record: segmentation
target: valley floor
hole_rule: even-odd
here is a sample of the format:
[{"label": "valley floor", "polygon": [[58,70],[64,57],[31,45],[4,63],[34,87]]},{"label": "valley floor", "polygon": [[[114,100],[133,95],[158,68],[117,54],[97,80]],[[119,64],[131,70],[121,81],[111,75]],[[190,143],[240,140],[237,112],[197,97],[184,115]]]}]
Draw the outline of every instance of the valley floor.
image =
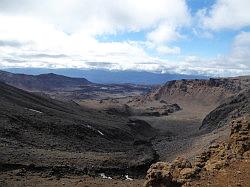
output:
[{"label": "valley floor", "polygon": [[146,121],[153,127],[159,130],[160,134],[153,139],[152,143],[159,156],[159,161],[170,161],[174,160],[177,156],[181,156],[192,160],[195,156],[201,152],[213,142],[223,140],[228,137],[229,130],[227,127],[216,130],[210,133],[204,133],[198,129],[201,125],[203,118],[211,111],[211,107],[192,106],[192,108],[184,106],[182,110],[174,113],[168,116],[156,117],[138,117],[141,119]]},{"label": "valley floor", "polygon": [[56,178],[52,176],[50,177],[42,176],[41,174],[37,173],[33,173],[27,174],[24,176],[19,176],[15,174],[15,169],[14,171],[6,173],[1,173],[0,176],[0,186],[3,187],[30,186],[28,187],[43,187],[47,186],[54,187],[64,187],[62,186],[71,187],[124,187],[139,187],[143,186],[144,179],[140,179],[142,180],[137,179],[132,181],[127,180],[115,179],[109,180],[111,179],[103,179],[99,177],[91,178],[93,177],[85,176],[65,176],[61,178]]},{"label": "valley floor", "polygon": [[[97,187],[139,187],[143,186],[144,180],[142,179],[137,179],[132,181],[128,180],[114,179],[105,179],[98,177],[93,178],[88,176],[65,176],[61,178],[57,178],[52,176],[50,177],[43,174],[37,173],[26,173],[25,175],[19,174],[20,170],[14,170],[8,172],[0,173],[0,186],[3,187],[30,186],[28,187],[43,187],[47,186],[60,187]],[[186,183],[186,187],[249,187],[250,181],[250,159],[245,159],[233,162],[230,166],[222,170],[209,174],[207,173],[201,176],[201,179],[190,183]]]}]

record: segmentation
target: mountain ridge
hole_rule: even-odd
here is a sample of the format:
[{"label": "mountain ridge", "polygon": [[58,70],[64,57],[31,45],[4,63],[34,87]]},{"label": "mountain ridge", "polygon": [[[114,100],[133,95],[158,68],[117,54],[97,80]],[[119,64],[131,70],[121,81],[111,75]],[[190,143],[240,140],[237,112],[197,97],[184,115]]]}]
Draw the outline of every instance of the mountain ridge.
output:
[{"label": "mountain ridge", "polygon": [[66,68],[58,69],[35,68],[9,68],[4,70],[14,73],[22,73],[34,75],[42,74],[47,73],[53,73],[61,75],[72,77],[84,77],[90,81],[95,83],[104,84],[122,84],[126,83],[139,84],[163,84],[167,81],[173,80],[188,79],[193,79],[197,78],[202,79],[207,79],[207,76],[197,75],[192,75],[164,73],[156,72],[138,71],[128,70],[120,71],[100,69],[64,69]]},{"label": "mountain ridge", "polygon": [[53,73],[44,74],[36,75],[16,74],[0,70],[0,81],[4,82],[10,85],[26,90],[39,91],[56,90],[62,88],[69,88],[78,87],[82,85],[85,85],[92,84],[91,82],[84,78],[75,78],[67,77],[62,75],[58,75]]},{"label": "mountain ridge", "polygon": [[250,88],[250,76],[246,76],[244,77],[222,78],[211,78],[207,80],[201,80],[197,79],[189,80],[176,80],[170,81],[166,83],[157,89],[151,92],[145,96],[146,100],[164,100],[178,103],[183,104],[187,104],[191,102],[196,102],[197,104],[208,105],[217,105],[221,102],[228,97],[232,96],[237,93],[238,93],[242,90]]}]

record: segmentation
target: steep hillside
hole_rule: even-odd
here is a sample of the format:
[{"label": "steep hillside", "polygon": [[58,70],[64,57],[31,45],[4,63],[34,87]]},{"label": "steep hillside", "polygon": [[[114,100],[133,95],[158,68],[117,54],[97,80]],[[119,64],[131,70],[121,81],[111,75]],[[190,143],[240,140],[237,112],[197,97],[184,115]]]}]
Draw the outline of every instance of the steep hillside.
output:
[{"label": "steep hillside", "polygon": [[0,165],[4,168],[26,166],[32,165],[32,168],[55,168],[53,167],[65,168],[60,172],[73,172],[77,171],[81,173],[106,171],[111,173],[118,172],[128,172],[139,167],[141,171],[154,160],[156,159],[155,153],[147,140],[157,133],[150,125],[143,121],[139,120],[130,120],[124,117],[111,115],[107,115],[106,113],[80,107],[76,104],[65,103],[57,101],[26,92],[3,83],[0,83]]},{"label": "steep hillside", "polygon": [[[166,116],[162,116],[157,118],[153,117],[143,118],[148,121],[153,127],[158,129],[162,132],[170,132],[176,136],[170,140],[159,137],[153,142],[154,146],[162,161],[168,160],[169,161],[173,160],[176,156],[182,155],[188,158],[192,158],[216,139],[224,139],[226,134],[229,129],[226,126],[224,130],[218,129],[216,133],[211,131],[221,126],[233,118],[240,116],[248,111],[247,106],[249,106],[249,96],[250,82],[250,76],[244,77],[226,78],[203,80],[189,80],[171,81],[149,93],[143,96],[131,98],[127,102],[129,106],[142,108],[155,106],[160,107],[163,105],[176,104],[182,109]],[[235,101],[228,98],[233,97],[237,98]],[[221,110],[219,106],[223,106]],[[209,113],[215,111],[214,113]]]},{"label": "steep hillside", "polygon": [[234,78],[228,78],[216,79],[212,78],[208,80],[190,80],[170,81],[158,89],[146,96],[147,100],[164,100],[182,105],[190,105],[190,103],[197,105],[209,106],[213,105],[217,105],[222,102],[226,98],[235,94],[245,89],[250,87],[250,77],[238,77]]},{"label": "steep hillside", "polygon": [[[184,110],[173,115],[174,120],[179,119],[184,113],[187,121],[190,117],[192,120],[194,116],[200,119],[205,118],[199,122],[200,126],[193,126],[192,132],[198,129],[200,130],[192,134],[182,142],[182,146],[186,142],[191,142],[189,148],[182,152],[180,150],[176,155],[178,158],[170,163],[164,162],[158,162],[152,165],[149,169],[146,178],[145,186],[203,186],[207,184],[210,186],[221,186],[225,185],[236,186],[248,186],[250,180],[249,175],[249,171],[250,125],[249,121],[250,109],[250,77],[236,77],[236,78],[201,80],[193,80],[171,81],[152,93],[145,96],[145,102],[166,101],[166,102],[173,101],[179,104]],[[203,110],[202,114],[199,110]],[[169,153],[165,150],[165,154]],[[183,130],[181,133],[185,133]]]},{"label": "steep hillside", "polygon": [[156,186],[168,187],[173,186],[191,187],[196,186],[205,186],[209,184],[208,186],[242,186],[246,187],[249,186],[249,171],[250,167],[249,163],[250,153],[250,128],[249,113],[244,116],[231,121],[228,125],[230,129],[227,140],[214,143],[205,149],[206,150],[200,154],[198,154],[192,162],[184,158],[178,157],[172,163],[164,162],[158,162],[152,165],[149,169],[146,178],[145,187]]},{"label": "steep hillside", "polygon": [[0,71],[0,81],[4,82],[10,85],[17,87],[21,89],[33,91],[47,91],[52,90],[72,88],[76,88],[82,85],[86,85],[91,84],[87,79],[81,78],[72,78],[60,75],[53,74],[53,73],[37,75],[35,75],[15,74],[3,71]]},{"label": "steep hillside", "polygon": [[206,129],[211,131],[224,125],[233,118],[241,117],[242,116],[248,113],[249,115],[250,111],[250,89],[246,89],[248,90],[243,91],[240,93],[231,97],[227,98],[225,102],[220,105],[208,114],[203,121],[201,126],[200,129]]}]

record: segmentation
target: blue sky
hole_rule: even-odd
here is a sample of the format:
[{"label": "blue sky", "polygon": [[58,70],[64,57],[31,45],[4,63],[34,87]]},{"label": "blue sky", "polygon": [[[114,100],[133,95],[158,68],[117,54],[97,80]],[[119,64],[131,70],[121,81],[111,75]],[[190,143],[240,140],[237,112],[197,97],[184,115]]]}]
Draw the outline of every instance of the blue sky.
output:
[{"label": "blue sky", "polygon": [[61,68],[97,69],[122,70],[130,70],[208,75],[213,76],[233,76],[250,74],[250,18],[249,14],[250,0],[116,0],[46,0],[42,1],[36,0],[0,0],[0,68],[20,67]]},{"label": "blue sky", "polygon": [[195,15],[197,11],[201,9],[206,8],[210,9],[216,2],[215,0],[187,0],[186,2],[191,11],[191,14],[194,15]]}]

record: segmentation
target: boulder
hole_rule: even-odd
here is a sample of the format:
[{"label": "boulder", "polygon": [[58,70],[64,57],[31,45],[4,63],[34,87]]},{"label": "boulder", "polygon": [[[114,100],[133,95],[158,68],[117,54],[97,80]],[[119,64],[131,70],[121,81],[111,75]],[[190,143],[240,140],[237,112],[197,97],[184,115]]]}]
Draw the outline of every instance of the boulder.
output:
[{"label": "boulder", "polygon": [[173,168],[181,168],[179,169],[188,168],[192,168],[192,166],[190,162],[191,161],[189,161],[186,159],[181,157],[177,157],[173,162],[171,166]]},{"label": "boulder", "polygon": [[178,157],[177,159],[173,161],[173,163],[162,162],[158,162],[152,165],[148,171],[146,177],[146,181],[144,185],[145,187],[156,186],[169,187],[176,186],[180,186],[185,183],[192,180],[193,178],[197,177],[198,172],[199,168],[197,167],[192,168],[191,164],[188,160],[184,158]]},{"label": "boulder", "polygon": [[171,184],[179,185],[180,186],[186,184],[199,177],[201,172],[213,172],[222,169],[227,166],[232,161],[239,158],[249,158],[250,152],[250,117],[245,117],[236,119],[231,122],[231,132],[228,141],[210,145],[207,150],[203,152],[199,155],[195,157],[194,166],[185,158],[177,157],[171,164],[164,162],[157,163],[151,167],[148,171],[147,180],[148,187],[161,186],[166,187],[171,186]]},{"label": "boulder", "polygon": [[198,177],[197,173],[198,174],[200,170],[200,168],[198,167],[195,167],[191,168],[185,168],[180,171],[178,182],[183,183],[185,183],[192,180],[193,179]]},{"label": "boulder", "polygon": [[158,162],[154,164],[149,168],[149,169],[146,176],[146,180],[144,184],[145,187],[152,187],[156,186],[167,187],[171,187],[173,184],[173,179],[172,175],[170,171],[171,167],[169,163],[165,162]]},{"label": "boulder", "polygon": [[228,161],[226,160],[211,160],[211,161],[209,160],[204,167],[207,171],[219,170],[223,168],[228,165]]}]

